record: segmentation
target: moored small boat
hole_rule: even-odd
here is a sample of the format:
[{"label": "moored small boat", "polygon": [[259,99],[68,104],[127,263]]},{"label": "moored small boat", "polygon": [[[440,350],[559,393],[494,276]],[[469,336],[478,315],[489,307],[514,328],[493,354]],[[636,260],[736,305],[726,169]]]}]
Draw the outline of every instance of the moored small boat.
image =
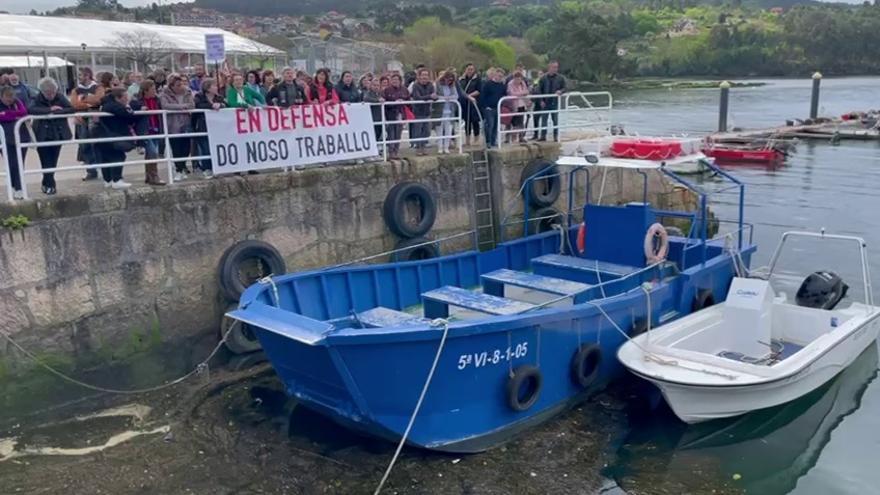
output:
[{"label": "moored small boat", "polygon": [[[489,251],[468,251],[430,259],[374,265],[333,267],[267,278],[244,292],[238,309],[226,315],[251,327],[289,393],[303,404],[352,429],[394,441],[406,440],[410,445],[449,452],[477,452],[491,447],[587,398],[624,370],[612,357],[628,333],[636,334],[649,325],[671,320],[722,299],[741,258],[746,264],[755,248],[740,217],[736,223],[737,246],[728,245],[731,238],[709,239],[705,192],[698,191],[700,208],[696,213],[654,210],[646,201],[615,206],[590,203],[589,168],[619,166],[595,157],[566,157],[555,165],[569,174],[569,205],[574,201],[574,176],[583,174],[587,181],[585,205],[567,213],[563,228],[508,241]],[[684,237],[669,236],[657,222],[666,217],[691,219],[691,235]],[[646,195],[648,170],[666,174],[687,187],[688,183],[655,162],[626,163],[643,175]],[[720,170],[716,171],[738,185],[743,202],[743,185]],[[571,226],[574,215],[583,213],[584,224]],[[542,169],[527,181],[545,177]]]},{"label": "moored small boat", "polygon": [[773,148],[754,149],[742,147],[714,145],[705,147],[702,151],[708,156],[714,158],[720,163],[739,163],[743,162],[752,163],[778,163],[785,159],[785,153],[777,149]]},{"label": "moored small boat", "polygon": [[[785,403],[807,394],[828,381],[844,369],[869,345],[875,341],[880,330],[880,309],[874,306],[864,241],[860,238],[796,232],[789,232],[784,235],[774,255],[766,279],[734,278],[724,303],[695,313],[637,336],[620,348],[617,358],[633,373],[657,385],[672,409],[679,418],[688,423],[735,416]],[[832,272],[816,272],[805,279],[793,304],[783,295],[776,295],[769,281],[785,240],[792,237],[845,240],[858,243],[864,281],[865,303],[853,302],[845,308],[835,309],[847,292],[847,286]]]}]

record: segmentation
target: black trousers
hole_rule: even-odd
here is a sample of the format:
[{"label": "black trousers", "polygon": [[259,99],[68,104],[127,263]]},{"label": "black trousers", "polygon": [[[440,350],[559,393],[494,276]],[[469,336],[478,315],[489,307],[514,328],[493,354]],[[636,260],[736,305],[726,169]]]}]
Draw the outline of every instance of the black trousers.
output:
[{"label": "black trousers", "polygon": [[481,117],[479,112],[475,105],[468,100],[465,107],[462,111],[463,115],[462,115],[465,126],[465,136],[469,136],[480,137],[480,129]]},{"label": "black trousers", "polygon": [[[117,163],[124,162],[126,158],[125,152],[113,149],[111,145],[106,144],[96,147],[100,156],[101,163]],[[117,182],[122,180],[122,175],[123,167],[121,166],[102,167],[101,170],[102,177],[105,182]]]},{"label": "black trousers", "polygon": [[[41,147],[37,148],[38,155],[41,163],[41,168],[46,169],[55,168],[58,162],[59,156],[60,156],[61,146],[50,146],[46,147]],[[56,187],[54,172],[43,173],[42,186],[54,188]]]},{"label": "black trousers", "polygon": [[174,138],[170,139],[170,143],[173,159],[174,157],[175,170],[179,173],[187,173],[186,161],[185,159],[177,161],[178,158],[185,158],[190,156],[191,144],[191,139],[186,137],[181,138]]}]

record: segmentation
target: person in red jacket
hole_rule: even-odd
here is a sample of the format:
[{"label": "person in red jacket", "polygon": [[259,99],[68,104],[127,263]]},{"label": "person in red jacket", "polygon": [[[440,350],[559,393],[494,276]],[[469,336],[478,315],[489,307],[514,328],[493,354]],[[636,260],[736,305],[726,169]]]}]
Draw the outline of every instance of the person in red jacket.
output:
[{"label": "person in red jacket", "polygon": [[321,104],[328,103],[339,103],[339,97],[330,80],[330,72],[327,68],[322,68],[317,71],[311,84],[309,93],[310,103],[317,103]]}]

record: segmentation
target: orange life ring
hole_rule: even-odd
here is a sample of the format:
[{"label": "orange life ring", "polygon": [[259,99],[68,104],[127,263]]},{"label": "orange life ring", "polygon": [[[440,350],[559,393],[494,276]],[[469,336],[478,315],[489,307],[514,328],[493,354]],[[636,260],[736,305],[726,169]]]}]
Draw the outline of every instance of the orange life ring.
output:
[{"label": "orange life ring", "polygon": [[585,237],[586,231],[585,222],[581,222],[583,223],[579,227],[576,241],[578,252],[582,255],[585,251]]},{"label": "orange life ring", "polygon": [[[648,264],[651,265],[664,261],[668,254],[669,244],[667,230],[659,223],[655,223],[647,230],[644,242],[644,251]],[[659,245],[655,250],[654,243],[654,237],[659,235],[660,241]]]}]

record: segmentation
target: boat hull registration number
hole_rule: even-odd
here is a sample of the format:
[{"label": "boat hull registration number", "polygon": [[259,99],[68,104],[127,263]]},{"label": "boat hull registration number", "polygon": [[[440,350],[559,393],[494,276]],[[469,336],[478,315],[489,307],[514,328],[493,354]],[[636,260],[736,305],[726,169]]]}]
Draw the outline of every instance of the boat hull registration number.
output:
[{"label": "boat hull registration number", "polygon": [[528,342],[522,342],[515,346],[487,351],[463,354],[459,358],[457,368],[460,370],[464,370],[470,367],[479,368],[489,366],[496,365],[525,357],[528,353]]}]

